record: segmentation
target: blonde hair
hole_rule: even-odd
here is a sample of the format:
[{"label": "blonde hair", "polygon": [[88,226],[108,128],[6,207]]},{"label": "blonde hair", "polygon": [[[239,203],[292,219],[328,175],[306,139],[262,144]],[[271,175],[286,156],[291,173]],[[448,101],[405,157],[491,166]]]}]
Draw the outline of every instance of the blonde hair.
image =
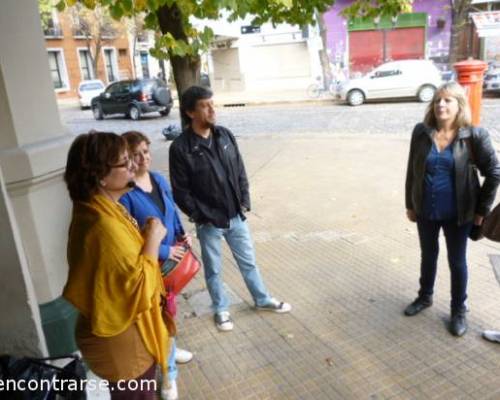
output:
[{"label": "blonde hair", "polygon": [[424,123],[429,127],[437,129],[438,125],[434,110],[435,102],[444,94],[452,97],[457,100],[459,109],[454,122],[455,129],[471,126],[472,123],[470,106],[469,105],[467,95],[463,87],[456,82],[447,82],[438,88],[427,108],[424,119]]}]

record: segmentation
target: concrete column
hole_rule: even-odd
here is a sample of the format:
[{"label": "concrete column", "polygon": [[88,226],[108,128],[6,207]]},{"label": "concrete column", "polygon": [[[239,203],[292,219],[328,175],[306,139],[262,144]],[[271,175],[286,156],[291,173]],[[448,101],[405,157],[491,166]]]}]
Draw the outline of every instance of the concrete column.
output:
[{"label": "concrete column", "polygon": [[[45,48],[37,0],[21,1],[8,0],[2,3],[0,18],[0,165],[3,170],[6,187],[19,228],[21,242],[26,255],[26,261],[38,304],[49,304],[58,299],[67,277],[66,244],[71,205],[62,177],[69,145],[74,138],[63,128],[60,120],[49,70],[47,53]],[[19,264],[15,254],[2,247],[0,255],[1,264],[9,268]],[[26,304],[9,301],[0,303],[9,306],[8,310],[15,313],[18,307],[25,312]],[[14,273],[5,280],[2,275],[2,283],[15,289],[17,284]],[[2,231],[2,244],[4,235]]]},{"label": "concrete column", "polygon": [[1,268],[2,278],[0,282],[0,305],[0,318],[2,325],[0,332],[0,353],[42,356],[48,354],[43,333],[41,327],[40,315],[37,302],[22,245],[14,214],[5,187],[1,169],[0,170],[0,235],[2,239],[0,243]]}]

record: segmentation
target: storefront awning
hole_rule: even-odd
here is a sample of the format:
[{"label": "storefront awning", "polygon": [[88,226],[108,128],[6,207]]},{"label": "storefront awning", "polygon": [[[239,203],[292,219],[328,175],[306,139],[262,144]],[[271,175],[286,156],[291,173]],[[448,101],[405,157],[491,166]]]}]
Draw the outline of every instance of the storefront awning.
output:
[{"label": "storefront awning", "polygon": [[483,37],[500,36],[500,11],[489,11],[485,12],[470,13],[476,27],[477,32],[479,37]]}]

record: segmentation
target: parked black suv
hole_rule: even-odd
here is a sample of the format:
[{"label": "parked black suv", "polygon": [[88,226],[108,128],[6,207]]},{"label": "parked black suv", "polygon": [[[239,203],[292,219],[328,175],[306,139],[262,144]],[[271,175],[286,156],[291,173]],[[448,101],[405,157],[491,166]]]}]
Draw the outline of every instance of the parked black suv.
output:
[{"label": "parked black suv", "polygon": [[122,113],[133,120],[138,120],[142,114],[152,112],[160,112],[161,116],[166,116],[170,113],[173,103],[172,97],[170,91],[163,82],[157,79],[138,79],[134,80],[127,80],[115,82],[109,85],[98,97],[94,97],[91,101],[91,106],[95,120],[101,120],[106,114],[113,114]]}]

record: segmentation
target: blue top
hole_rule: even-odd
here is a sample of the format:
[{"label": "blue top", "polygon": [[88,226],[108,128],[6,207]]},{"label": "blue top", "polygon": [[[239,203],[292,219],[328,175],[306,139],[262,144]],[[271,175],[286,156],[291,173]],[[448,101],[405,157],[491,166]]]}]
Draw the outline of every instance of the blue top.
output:
[{"label": "blue top", "polygon": [[161,174],[154,172],[150,172],[150,178],[157,183],[161,197],[165,206],[165,211],[163,214],[150,195],[137,186],[131,191],[122,196],[119,201],[124,205],[132,216],[137,220],[138,224],[143,227],[148,217],[155,217],[159,218],[167,229],[167,233],[160,246],[159,253],[159,258],[162,262],[168,258],[170,247],[175,244],[177,236],[185,234],[175,205],[170,187],[166,180]]},{"label": "blue top", "polygon": [[423,202],[423,217],[430,220],[442,221],[456,219],[457,217],[457,206],[455,184],[455,164],[453,154],[453,148],[452,143],[440,152],[433,141],[431,150],[428,155],[426,161],[426,168],[424,181]]}]

